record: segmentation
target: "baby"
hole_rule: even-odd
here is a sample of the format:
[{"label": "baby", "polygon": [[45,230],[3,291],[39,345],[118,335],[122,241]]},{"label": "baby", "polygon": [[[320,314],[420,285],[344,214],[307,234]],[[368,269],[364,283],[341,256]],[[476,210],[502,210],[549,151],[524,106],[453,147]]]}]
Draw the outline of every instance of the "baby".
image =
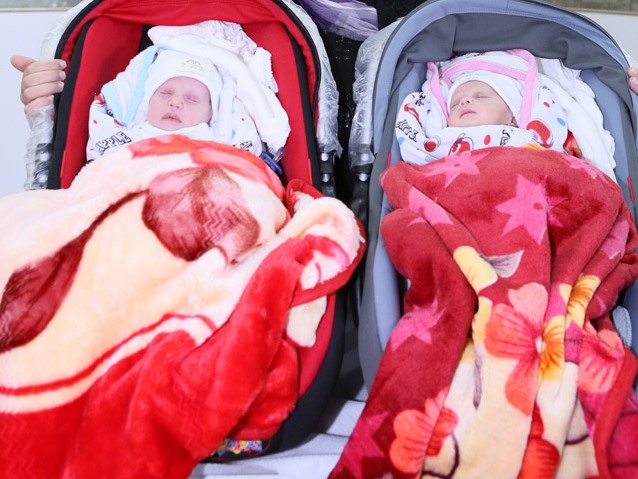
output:
[{"label": "baby", "polygon": [[[146,72],[142,70],[145,80],[136,85],[128,85],[120,78],[106,84],[91,106],[90,110],[89,139],[87,146],[87,157],[89,161],[101,156],[106,152],[140,139],[168,133],[182,134],[197,139],[216,139],[211,126],[216,114],[222,85],[222,80],[215,66],[208,59],[172,50],[160,50]],[[123,89],[133,90],[132,101],[125,105],[120,99]]]},{"label": "baby", "polygon": [[201,124],[208,124],[212,118],[211,94],[207,86],[201,81],[185,76],[177,76],[169,79],[160,85],[150,98],[147,117],[150,125],[166,131],[178,131],[183,128],[191,127]]},{"label": "baby", "polygon": [[504,125],[517,126],[512,110],[498,93],[486,83],[478,80],[472,80],[457,87],[449,96],[449,111],[447,125],[454,127],[467,127],[485,125]]},{"label": "baby", "polygon": [[[237,23],[207,20],[195,24],[151,27],[146,34],[151,44],[132,58],[124,70],[102,88],[97,90],[108,78],[104,69],[92,69],[89,75],[81,77],[81,84],[92,87],[90,98],[85,97],[85,87],[69,94],[73,99],[71,119],[85,118],[84,131],[79,130],[72,140],[76,144],[71,160],[66,163],[67,167],[75,169],[87,161],[100,157],[110,150],[156,134],[179,133],[195,138],[234,146],[262,158],[276,173],[281,174],[281,167],[277,162],[284,154],[290,131],[290,122],[286,111],[277,96],[278,88],[272,68],[271,54],[252,40]],[[154,83],[154,90],[145,84],[154,75],[148,75],[168,56],[169,52],[187,52],[186,65],[189,59],[203,58],[199,65],[212,64],[214,68],[204,69],[211,74],[199,79],[209,90],[212,113],[209,121],[184,128],[183,122],[176,131],[166,129],[146,116],[151,96],[162,83],[174,77],[187,76],[177,70],[167,69],[162,81]],[[69,121],[64,117],[56,118],[56,111],[48,97],[30,99],[31,95],[54,93],[50,88],[60,91],[66,73],[59,69],[52,79],[50,67],[65,69],[67,63],[60,61],[32,61],[27,57],[13,56],[12,62],[16,68],[24,71],[21,98],[25,104],[25,111],[34,118],[42,118],[44,128],[32,130],[29,145],[27,187],[43,187],[47,180],[49,166],[47,162],[51,158],[49,126],[58,121]],[[83,151],[77,151],[77,140]],[[85,119],[90,109],[90,122]],[[97,98],[92,95],[99,91]]]},{"label": "baby", "polygon": [[528,146],[562,151],[568,133],[564,112],[549,90],[540,86],[534,57],[525,50],[513,50],[467,54],[446,62],[428,64],[427,78],[421,91],[409,94],[399,109],[395,131],[403,160],[412,163],[425,163],[450,155],[492,146]]}]

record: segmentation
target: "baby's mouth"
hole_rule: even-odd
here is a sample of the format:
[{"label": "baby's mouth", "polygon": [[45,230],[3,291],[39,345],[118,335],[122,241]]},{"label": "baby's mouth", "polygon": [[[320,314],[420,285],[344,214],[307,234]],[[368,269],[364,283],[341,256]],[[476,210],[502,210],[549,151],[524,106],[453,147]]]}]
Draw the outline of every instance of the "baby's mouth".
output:
[{"label": "baby's mouth", "polygon": [[163,120],[176,123],[181,123],[181,119],[176,115],[169,113],[167,114],[165,114],[162,118]]}]

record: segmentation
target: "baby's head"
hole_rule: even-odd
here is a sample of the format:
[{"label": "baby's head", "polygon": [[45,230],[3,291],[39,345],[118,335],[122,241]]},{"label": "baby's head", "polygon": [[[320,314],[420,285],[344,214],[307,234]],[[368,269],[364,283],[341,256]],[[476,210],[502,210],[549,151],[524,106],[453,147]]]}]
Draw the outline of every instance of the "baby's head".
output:
[{"label": "baby's head", "polygon": [[498,93],[488,84],[479,80],[472,80],[464,83],[454,89],[453,94],[449,96],[449,103],[448,126],[457,127],[468,127],[484,125],[505,125],[516,126],[516,120],[512,111],[508,105]]},{"label": "baby's head", "polygon": [[147,119],[152,126],[168,131],[174,131],[182,128],[194,126],[203,123],[210,123],[212,116],[212,106],[210,92],[204,83],[191,77],[177,76],[168,79],[157,88],[149,100]]},{"label": "baby's head", "polygon": [[214,65],[207,59],[170,50],[161,51],[149,69],[149,75],[145,85],[145,99],[147,99],[147,121],[154,127],[168,131],[173,131],[205,123],[209,124],[214,116],[222,84],[221,79]]},{"label": "baby's head", "polygon": [[469,127],[483,125],[500,125],[519,126],[519,121],[523,98],[524,83],[507,75],[483,69],[477,64],[475,69],[469,68],[458,71],[448,76],[451,82],[447,95],[448,126],[463,127]]}]

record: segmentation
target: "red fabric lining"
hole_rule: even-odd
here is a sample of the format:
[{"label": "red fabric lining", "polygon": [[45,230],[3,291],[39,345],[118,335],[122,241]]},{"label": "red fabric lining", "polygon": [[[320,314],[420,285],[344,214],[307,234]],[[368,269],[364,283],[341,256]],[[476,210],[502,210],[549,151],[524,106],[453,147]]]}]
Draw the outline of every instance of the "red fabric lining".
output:
[{"label": "red fabric lining", "polygon": [[[288,178],[300,178],[308,182],[312,182],[312,176],[305,135],[305,124],[300,100],[301,92],[294,55],[286,31],[282,24],[269,22],[270,23],[247,24],[244,28],[247,34],[258,44],[272,53],[272,63],[273,73],[277,81],[279,90],[278,97],[288,115],[291,128],[291,133],[286,145],[286,154],[282,161],[283,168]],[[313,70],[310,74],[314,77],[315,73]]]},{"label": "red fabric lining", "polygon": [[183,25],[214,18],[242,23],[247,33],[261,46],[273,53],[273,70],[280,89],[279,97],[290,118],[291,133],[286,150],[288,160],[284,159],[284,165],[288,178],[298,178],[312,182],[300,97],[300,87],[296,73],[295,62],[287,30],[302,48],[308,74],[308,87],[310,92],[314,92],[316,73],[311,47],[295,23],[274,3],[263,0],[240,1],[202,0],[195,2],[191,0],[167,1],[148,0],[136,1],[111,0],[103,2],[94,8],[74,29],[60,56],[69,63],[80,31],[86,23],[94,19],[87,35],[82,58],[82,63],[73,94],[74,99],[68,125],[73,135],[69,137],[60,174],[62,187],[68,187],[84,163],[87,134],[88,109],[95,93],[118,72],[124,69],[129,60],[137,52],[143,25]]},{"label": "red fabric lining", "polygon": [[[136,54],[142,32],[142,26],[138,24],[119,23],[108,17],[102,17],[96,19],[87,33],[83,48],[82,59],[74,87],[72,105],[68,120],[68,135],[60,173],[61,187],[66,188],[71,184],[77,173],[84,164],[86,157],[86,145],[88,138],[88,130],[89,108],[95,96],[106,82],[115,77],[118,72],[124,70],[130,59]],[[71,59],[63,55],[68,65]],[[117,34],[112,33],[117,30]]]}]

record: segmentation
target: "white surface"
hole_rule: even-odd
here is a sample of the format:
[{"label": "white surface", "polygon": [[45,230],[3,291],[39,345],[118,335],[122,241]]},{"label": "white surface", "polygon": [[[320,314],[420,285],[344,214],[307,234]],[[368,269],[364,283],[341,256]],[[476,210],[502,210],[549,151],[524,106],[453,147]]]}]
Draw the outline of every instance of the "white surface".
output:
[{"label": "white surface", "polygon": [[12,54],[21,54],[35,58],[39,57],[41,43],[50,26],[62,13],[58,11],[42,12],[0,12],[0,103],[2,110],[0,117],[0,140],[3,146],[0,155],[0,195],[21,191],[25,180],[24,153],[28,132],[28,125],[23,114],[23,106],[19,99],[21,74],[11,66],[9,59]]},{"label": "white surface", "polygon": [[638,15],[634,13],[633,15],[620,15],[607,13],[589,12],[582,12],[582,14],[588,17],[595,22],[612,35],[618,44],[623,48],[638,62]]}]

